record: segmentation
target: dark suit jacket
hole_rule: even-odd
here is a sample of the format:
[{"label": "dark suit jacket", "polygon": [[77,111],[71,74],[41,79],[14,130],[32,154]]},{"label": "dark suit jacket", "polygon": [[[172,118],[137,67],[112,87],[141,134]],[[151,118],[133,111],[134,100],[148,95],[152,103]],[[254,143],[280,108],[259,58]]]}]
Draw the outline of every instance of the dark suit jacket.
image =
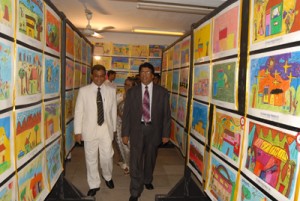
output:
[{"label": "dark suit jacket", "polygon": [[[142,145],[142,126],[141,122],[142,116],[142,88],[141,84],[128,90],[125,101],[124,110],[122,121],[122,136],[129,136],[130,140],[130,146],[137,146]],[[171,117],[169,99],[169,95],[167,90],[159,85],[153,84],[152,98],[151,115],[151,122],[153,130],[153,137],[151,143],[158,146],[161,142],[163,137],[169,138],[170,134],[171,121]]]}]

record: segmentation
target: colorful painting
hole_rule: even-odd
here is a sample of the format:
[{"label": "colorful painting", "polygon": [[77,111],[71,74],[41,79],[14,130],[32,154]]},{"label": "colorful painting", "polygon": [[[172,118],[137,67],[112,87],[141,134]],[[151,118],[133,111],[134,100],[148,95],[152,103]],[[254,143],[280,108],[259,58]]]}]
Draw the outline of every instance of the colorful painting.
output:
[{"label": "colorful painting", "polygon": [[42,80],[43,70],[42,63],[43,65],[42,58],[42,53],[34,51],[19,45],[17,45],[17,59],[15,76],[16,82],[16,105],[32,103],[41,100],[42,96],[41,92],[42,90]]},{"label": "colorful painting", "polygon": [[181,42],[177,42],[179,43],[176,43],[173,50],[174,50],[173,53],[173,68],[178,68],[182,66],[180,66],[181,64]]},{"label": "colorful painting", "polygon": [[66,24],[66,55],[70,58],[74,58],[74,32],[70,26],[71,25]]},{"label": "colorful painting", "polygon": [[217,15],[214,17],[213,26],[213,35],[212,33],[213,41],[213,49],[212,53],[213,53],[212,57],[214,58],[218,58],[227,56],[237,54],[238,50],[238,38],[240,37],[239,33],[240,7],[240,1],[238,0],[238,1],[232,4],[223,10]]},{"label": "colorful painting", "polygon": [[200,140],[205,143],[207,138],[209,121],[209,115],[208,109],[209,111],[209,106],[195,101],[193,101],[192,121],[191,133],[197,138]]},{"label": "colorful painting", "polygon": [[75,61],[80,62],[82,61],[82,42],[81,44],[82,39],[79,35],[78,33],[74,32],[74,49],[75,57]]},{"label": "colorful painting", "polygon": [[246,124],[246,130],[244,144],[244,154],[242,167],[242,171],[252,180],[268,192],[279,200],[283,201],[288,200],[294,200],[296,183],[298,178],[299,170],[299,145],[300,147],[299,138],[299,133],[281,128],[269,125],[252,120],[247,119]]},{"label": "colorful painting", "polygon": [[67,89],[71,89],[73,88],[74,78],[74,71],[75,73],[74,67],[75,69],[74,65],[74,61],[70,60],[71,59],[66,58],[66,67],[65,72],[66,70],[66,75],[65,88]]},{"label": "colorful painting", "polygon": [[94,56],[93,61],[93,65],[99,64],[104,66],[106,69],[106,70],[111,69],[112,59],[112,57],[101,56],[101,58],[97,60]]},{"label": "colorful painting", "polygon": [[161,70],[161,59],[159,58],[149,58],[149,63],[151,63],[154,67],[155,72],[160,72]]},{"label": "colorful painting", "polygon": [[253,200],[262,201],[271,201],[271,199],[269,198],[262,192],[253,185],[247,180],[243,177],[241,176],[239,188],[239,192],[237,198],[238,201],[255,201]]},{"label": "colorful painting", "polygon": [[86,47],[87,51],[87,65],[90,66],[91,66],[92,62],[92,48],[90,44],[87,44],[87,49]]},{"label": "colorful painting", "polygon": [[251,1],[252,5],[251,6],[250,30],[250,40],[251,44],[250,46],[251,50],[259,49],[287,43],[295,41],[299,41],[300,19],[300,15],[298,14],[300,11],[300,2],[296,0],[268,0],[266,1]]},{"label": "colorful painting", "polygon": [[241,147],[242,140],[244,133],[244,127],[245,121],[244,117],[239,115],[227,112],[219,109],[215,109],[214,116],[214,131],[212,135],[211,146],[214,151],[224,159],[238,168],[240,162],[241,154]]},{"label": "colorful painting", "polygon": [[[2,113],[0,116],[0,183],[1,183],[11,174],[12,174],[15,169],[14,145],[14,135],[12,131],[13,126],[12,112],[8,112],[6,113]],[[0,197],[1,199],[1,194]]]},{"label": "colorful painting", "polygon": [[209,174],[207,182],[208,182],[207,189],[206,187],[205,191],[211,200],[216,201],[233,201],[234,199],[234,193],[236,189],[237,176],[237,172],[225,163],[221,161],[218,157],[211,153],[211,157],[210,168],[208,172]]},{"label": "colorful painting", "polygon": [[74,103],[74,92],[72,91],[66,91],[65,94],[65,122],[67,122],[73,118],[73,109],[75,104]]},{"label": "colorful painting", "polygon": [[207,61],[210,59],[211,51],[211,43],[212,45],[211,38],[211,28],[212,30],[211,20],[208,20],[208,21],[204,23],[200,26],[198,28],[194,29],[194,60],[193,58],[194,63],[200,62]]},{"label": "colorful painting", "polygon": [[112,57],[112,62],[111,67],[112,69],[123,70],[128,70],[130,69],[129,62],[129,58],[127,57]]},{"label": "colorful painting", "polygon": [[134,57],[147,57],[149,54],[149,46],[147,45],[131,45],[131,56]]},{"label": "colorful painting", "polygon": [[177,121],[182,125],[185,127],[186,125],[186,121],[187,105],[187,99],[186,97],[178,96],[178,100],[177,105],[178,105],[177,112]]},{"label": "colorful painting", "polygon": [[250,81],[250,85],[248,85],[249,98],[248,103],[249,108],[248,113],[262,118],[282,123],[300,128],[299,120],[300,122],[300,103],[299,105],[300,97],[300,48],[298,47],[285,49],[250,56],[250,64],[248,78]]},{"label": "colorful painting", "polygon": [[176,94],[171,93],[170,96],[171,113],[171,116],[174,118],[176,118],[177,114],[177,105],[178,95]]},{"label": "colorful painting", "polygon": [[146,58],[132,58],[128,61],[130,61],[130,70],[137,71],[139,70],[139,66],[144,63],[148,61],[148,59]]},{"label": "colorful painting", "polygon": [[82,45],[81,43],[82,48],[81,51],[82,59],[82,63],[86,64],[87,62],[87,43],[83,38],[81,41]]},{"label": "colorful painting", "polygon": [[113,43],[112,48],[112,55],[117,56],[130,56],[130,46],[127,44],[119,44]]},{"label": "colorful painting", "polygon": [[80,63],[75,62],[75,66],[74,81],[74,88],[78,88],[80,87],[81,75],[82,71],[81,70],[82,67]]},{"label": "colorful painting", "polygon": [[180,69],[180,74],[179,89],[179,94],[186,96],[188,95],[188,90],[189,74],[189,70],[191,69],[187,68],[184,68]]},{"label": "colorful painting", "polygon": [[208,64],[204,64],[202,65],[195,65],[194,70],[194,79],[193,84],[194,82],[193,94],[194,92],[193,97],[198,100],[203,100],[201,101],[209,102],[210,98],[210,85],[211,87],[210,80],[210,65]]},{"label": "colorful painting", "polygon": [[180,54],[181,62],[181,67],[185,66],[189,66],[190,62],[190,43],[191,37],[189,36],[190,37],[186,37],[181,43],[181,48],[180,46],[181,52],[181,56]]},{"label": "colorful painting", "polygon": [[45,31],[44,24],[44,2],[41,0],[28,1],[26,0],[18,0],[17,3],[18,16],[17,19],[17,39],[18,39],[32,46],[43,49],[42,48],[42,43],[44,39],[44,29]]},{"label": "colorful painting", "polygon": [[51,188],[53,188],[58,179],[62,172],[63,168],[62,169],[61,154],[61,138],[60,138],[56,140],[56,141],[46,148],[47,171],[50,185]]},{"label": "colorful painting", "polygon": [[81,87],[86,85],[87,83],[87,67],[84,65],[82,65],[81,72],[81,82],[80,83]]},{"label": "colorful painting", "polygon": [[7,0],[0,0],[0,6],[1,4],[0,11],[0,16],[2,16],[0,20],[0,28],[1,32],[9,36],[12,36],[14,32],[15,16],[15,1]]},{"label": "colorful painting", "polygon": [[61,72],[60,71],[60,59],[55,58],[47,55],[45,55],[45,70],[43,71],[44,73],[44,97],[45,99],[54,97],[60,95],[60,82],[61,84],[60,76]]},{"label": "colorful painting", "polygon": [[[13,88],[14,78],[13,80],[14,73],[13,68],[14,70],[13,63],[13,43],[1,38],[0,39],[0,59],[1,63],[0,68],[0,110],[2,110],[11,107],[13,102]],[[1,7],[0,10],[1,12]]]},{"label": "colorful painting", "polygon": [[183,142],[184,128],[180,125],[176,123],[175,126],[174,140],[173,144],[177,146],[180,150],[181,149],[183,145],[182,146]]},{"label": "colorful painting", "polygon": [[40,154],[27,165],[22,169],[18,172],[18,190],[19,200],[32,200],[38,201],[45,200],[45,199],[49,192],[48,186],[46,169],[45,160],[45,152],[41,152]]},{"label": "colorful painting", "polygon": [[66,125],[65,140],[65,158],[66,158],[71,150],[75,144],[74,131],[74,122],[73,120],[67,123],[69,124]]},{"label": "colorful painting", "polygon": [[162,70],[167,70],[168,68],[168,63],[167,65],[168,59],[168,52],[167,51],[163,53],[162,64]]},{"label": "colorful painting", "polygon": [[174,93],[178,93],[179,89],[179,79],[180,73],[179,75],[180,71],[178,70],[174,70],[173,72],[172,79],[173,77],[172,82],[172,92]]},{"label": "colorful painting", "polygon": [[167,64],[169,66],[166,68],[170,70],[173,69],[173,61],[174,57],[173,59],[174,55],[174,46],[173,46],[168,50],[168,54],[167,59],[168,57]]},{"label": "colorful painting", "polygon": [[99,42],[95,43],[94,48],[94,55],[100,56],[99,55],[100,55],[103,56],[101,55],[106,55],[108,56],[112,54],[112,43],[106,43],[100,42],[98,43]]},{"label": "colorful painting", "polygon": [[162,53],[165,47],[162,45],[149,45],[149,57],[162,57]]},{"label": "colorful painting", "polygon": [[116,75],[116,79],[115,77],[114,83],[118,86],[124,86],[125,81],[128,76],[129,78],[130,74],[127,72],[117,72]]},{"label": "colorful painting", "polygon": [[40,150],[42,149],[44,143],[43,141],[42,130],[43,130],[41,121],[42,119],[41,108],[41,104],[25,108],[16,110],[15,133],[15,144],[16,148],[15,149],[16,153],[15,153],[17,160],[17,167],[19,167],[29,160],[33,156]]},{"label": "colorful painting", "polygon": [[172,90],[172,85],[173,81],[172,83],[173,77],[173,71],[168,71],[167,73],[167,77],[166,90],[167,88],[169,92],[170,91]]},{"label": "colorful painting", "polygon": [[0,187],[0,200],[3,201],[13,201],[17,200],[16,195],[17,197],[16,186],[16,176],[14,176],[10,179]]},{"label": "colorful painting", "polygon": [[187,165],[196,176],[201,183],[203,183],[204,165],[205,167],[204,161],[204,157],[205,147],[191,136],[190,135],[190,140],[188,145],[189,147],[188,159],[188,163]]},{"label": "colorful painting", "polygon": [[165,87],[166,89],[167,79],[167,74],[168,76],[167,71],[166,73],[165,71],[161,73],[161,83],[160,81],[161,86]]},{"label": "colorful painting", "polygon": [[46,35],[45,33],[46,40],[45,38],[46,44],[46,51],[56,55],[59,56],[60,56],[60,49],[61,25],[61,21],[59,16],[46,4],[46,31],[45,29]]},{"label": "colorful painting", "polygon": [[50,101],[43,103],[45,104],[44,115],[43,114],[44,122],[43,120],[44,126],[44,135],[46,143],[47,144],[48,144],[58,137],[61,133],[60,126],[61,120],[60,122],[61,114],[61,104],[59,100],[52,100],[54,101]]},{"label": "colorful painting", "polygon": [[237,59],[232,59],[223,61],[213,63],[212,70],[212,87],[211,91],[212,103],[229,109],[237,109],[236,101],[237,97],[237,88],[238,72],[238,68]]}]

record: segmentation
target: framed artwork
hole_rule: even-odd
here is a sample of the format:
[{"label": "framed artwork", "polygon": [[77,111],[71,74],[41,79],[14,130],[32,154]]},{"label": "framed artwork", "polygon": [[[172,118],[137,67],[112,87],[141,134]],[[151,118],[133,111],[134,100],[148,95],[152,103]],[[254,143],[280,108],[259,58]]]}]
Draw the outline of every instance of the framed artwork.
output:
[{"label": "framed artwork", "polygon": [[112,51],[113,47],[112,43],[106,42],[108,43],[101,42],[97,43],[99,42],[95,43],[94,50],[94,55],[99,55],[108,56],[112,55]]},{"label": "framed artwork", "polygon": [[17,189],[16,182],[16,176],[13,176],[12,178],[7,181],[2,185],[1,184],[0,191],[0,200],[4,200],[3,201],[6,199],[11,200],[17,200],[16,196],[18,195],[16,189]]},{"label": "framed artwork", "polygon": [[73,90],[71,91],[66,91],[65,94],[65,122],[66,122],[70,121],[73,117],[74,113],[73,115],[73,108],[75,104],[74,103],[74,94]]},{"label": "framed artwork", "polygon": [[180,71],[178,70],[173,70],[172,83],[172,92],[174,93],[178,93],[179,89],[179,79],[180,73],[179,75]]},{"label": "framed artwork", "polygon": [[300,72],[299,68],[300,64],[300,48],[298,47],[283,49],[250,56],[250,59],[248,71],[248,108],[248,113],[258,117],[300,128],[300,105],[298,104],[300,100]]},{"label": "framed artwork", "polygon": [[91,66],[92,62],[92,46],[91,45],[87,43],[86,49],[87,51],[87,65],[90,66]]},{"label": "framed artwork", "polygon": [[211,102],[216,105],[224,107],[230,109],[237,110],[237,91],[238,71],[238,67],[237,58],[234,58],[213,63],[212,66],[211,81],[212,85],[211,90]]},{"label": "framed artwork", "polygon": [[168,71],[167,73],[167,77],[166,90],[167,88],[169,92],[170,91],[172,90],[173,76],[173,71]]},{"label": "framed artwork", "polygon": [[159,73],[161,71],[161,67],[162,63],[161,65],[161,59],[159,58],[149,58],[149,61],[148,62],[152,64],[154,67],[155,72]]},{"label": "framed artwork", "polygon": [[193,91],[193,95],[194,99],[200,100],[202,101],[209,102],[210,100],[211,82],[211,78],[210,71],[211,73],[210,64],[203,64],[201,65],[195,65],[194,67],[194,71],[193,80],[194,78],[193,85],[194,83]]},{"label": "framed artwork", "polygon": [[0,71],[0,110],[6,109],[7,108],[12,107],[13,101],[13,95],[14,75],[14,66],[13,57],[14,53],[13,48],[13,43],[2,38],[0,38],[0,56],[1,60]]},{"label": "framed artwork", "polygon": [[209,122],[209,106],[205,104],[197,102],[198,101],[193,101],[192,104],[193,109],[192,112],[192,120],[191,133],[198,139],[204,143],[206,143],[207,139]]},{"label": "framed artwork", "polygon": [[121,44],[113,43],[112,46],[112,55],[115,56],[125,56],[129,57],[130,55],[130,45],[126,44]]},{"label": "framed artwork", "polygon": [[175,127],[174,140],[173,144],[176,145],[181,151],[183,141],[184,129],[182,126],[177,123],[175,123]]},{"label": "framed artwork", "polygon": [[149,46],[147,45],[131,45],[131,56],[134,57],[147,57],[149,54]]},{"label": "framed artwork", "polygon": [[246,128],[244,144],[244,154],[242,166],[242,170],[247,176],[275,198],[284,201],[290,201],[294,200],[296,190],[296,184],[299,177],[299,145],[300,147],[299,138],[299,132],[292,131],[267,124],[255,121],[248,118],[246,122]]},{"label": "framed artwork", "polygon": [[66,126],[65,139],[65,156],[63,157],[67,158],[68,155],[75,144],[74,131],[74,120],[73,120],[69,122],[68,122]]},{"label": "framed artwork", "polygon": [[46,13],[45,17],[46,25],[47,29],[45,29],[45,42],[46,40],[45,47],[45,51],[46,51],[57,56],[60,56],[61,34],[61,20],[59,16],[55,13],[51,7],[46,4],[45,9],[46,7]]},{"label": "framed artwork", "polygon": [[93,59],[93,63],[94,65],[99,64],[103,65],[106,69],[107,71],[107,69],[111,69],[112,61],[112,57],[104,56],[100,56],[102,57],[98,60],[97,61],[94,57]]},{"label": "framed artwork", "polygon": [[174,53],[174,46],[173,46],[168,50],[168,54],[167,59],[168,57],[167,64],[168,65],[167,68],[168,70],[172,70],[173,69],[173,65]]},{"label": "framed artwork", "polygon": [[7,0],[8,1],[3,0],[1,2],[0,13],[2,13],[0,21],[0,29],[1,33],[5,34],[9,36],[13,36],[15,29],[15,1]]},{"label": "framed artwork", "polygon": [[61,81],[60,77],[61,73],[61,68],[60,63],[61,65],[60,59],[46,55],[44,55],[44,64],[45,64],[43,72],[44,74],[44,99],[51,98],[58,96],[60,96],[60,85]]},{"label": "framed artwork", "polygon": [[212,37],[213,41],[212,50],[212,58],[214,59],[237,54],[238,52],[238,39],[240,36],[239,32],[240,28],[239,29],[240,21],[240,1],[238,0],[238,1],[232,4],[223,10],[213,18],[213,24]]},{"label": "framed artwork", "polygon": [[130,63],[130,70],[137,71],[139,70],[139,66],[142,64],[149,61],[148,60],[147,58],[131,58],[129,59]]},{"label": "framed artwork", "polygon": [[75,65],[74,61],[67,58],[66,59],[66,79],[65,77],[66,81],[65,84],[66,90],[71,89],[73,89],[74,79]]},{"label": "framed artwork", "polygon": [[176,118],[177,112],[177,105],[178,95],[176,94],[171,93],[170,95],[171,111],[171,116],[174,118]]},{"label": "framed artwork", "polygon": [[60,127],[61,122],[60,118],[61,114],[61,103],[59,99],[56,100],[48,101],[44,103],[44,109],[43,114],[44,122],[43,120],[44,128],[44,136],[46,144],[48,144],[58,137],[60,134],[61,136],[61,131]]},{"label": "framed artwork", "polygon": [[130,69],[129,62],[129,58],[127,57],[112,57],[112,61],[111,66],[112,69],[121,70],[126,70],[126,71]]},{"label": "framed artwork", "polygon": [[162,86],[166,88],[167,82],[167,75],[168,75],[166,71],[163,71],[161,74],[161,86]]},{"label": "framed artwork", "polygon": [[181,42],[177,42],[179,43],[175,44],[173,51],[173,68],[177,68],[181,67],[181,57],[180,59],[181,53]]},{"label": "framed artwork", "polygon": [[75,52],[74,46],[75,42],[74,41],[74,32],[72,28],[71,29],[70,25],[66,24],[66,56],[70,58],[74,58],[74,50]]},{"label": "framed artwork", "polygon": [[179,94],[186,96],[188,95],[188,89],[189,75],[190,69],[188,68],[181,68],[180,70],[179,89]]},{"label": "framed artwork", "polygon": [[81,77],[82,69],[82,65],[79,63],[75,62],[75,66],[74,79],[74,88],[78,88],[80,87]]},{"label": "framed artwork", "polygon": [[194,34],[194,57],[193,59],[194,63],[200,62],[207,61],[210,59],[211,53],[211,47],[212,41],[211,36],[212,24],[211,20],[208,20],[197,28],[193,30]]},{"label": "framed artwork", "polygon": [[190,62],[190,43],[191,37],[189,36],[184,39],[183,40],[181,43],[181,48],[180,46],[181,52],[181,56],[180,54],[181,61],[181,65],[180,65],[181,67],[185,66],[189,66]]},{"label": "framed artwork", "polygon": [[81,51],[82,59],[82,63],[87,64],[87,43],[82,37],[81,43],[81,47],[82,47]]},{"label": "framed artwork", "polygon": [[186,121],[187,105],[187,99],[186,97],[178,96],[178,100],[177,105],[178,106],[177,111],[177,118],[176,118],[179,123],[185,127],[186,125]]},{"label": "framed artwork", "polygon": [[130,73],[126,72],[117,72],[116,75],[116,79],[115,77],[114,83],[118,86],[124,86],[124,85],[126,78],[130,76]]},{"label": "framed artwork", "polygon": [[168,63],[167,65],[168,59],[168,52],[167,51],[163,53],[162,64],[162,69],[163,71],[168,69]]},{"label": "framed artwork", "polygon": [[78,33],[74,32],[74,47],[75,61],[80,62],[82,61],[82,43],[81,41],[83,40]]},{"label": "framed artwork", "polygon": [[149,45],[149,57],[160,57],[158,58],[162,57],[162,52],[165,47],[164,45]]}]

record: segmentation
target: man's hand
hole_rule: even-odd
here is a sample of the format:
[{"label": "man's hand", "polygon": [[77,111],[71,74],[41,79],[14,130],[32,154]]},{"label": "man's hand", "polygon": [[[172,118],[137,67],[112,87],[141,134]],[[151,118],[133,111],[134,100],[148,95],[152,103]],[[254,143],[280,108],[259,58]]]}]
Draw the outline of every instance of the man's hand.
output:
[{"label": "man's hand", "polygon": [[75,136],[75,141],[80,144],[81,144],[82,136],[82,134],[78,134],[76,135]]},{"label": "man's hand", "polygon": [[169,138],[163,137],[162,139],[162,143],[165,144],[169,141]]},{"label": "man's hand", "polygon": [[129,137],[125,136],[126,137],[122,137],[123,144],[128,145]]}]

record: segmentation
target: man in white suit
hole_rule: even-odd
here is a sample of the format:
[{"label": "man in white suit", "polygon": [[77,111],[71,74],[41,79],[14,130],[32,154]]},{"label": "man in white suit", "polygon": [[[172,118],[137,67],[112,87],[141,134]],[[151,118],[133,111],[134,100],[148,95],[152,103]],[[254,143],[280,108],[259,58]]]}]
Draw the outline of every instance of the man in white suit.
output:
[{"label": "man in white suit", "polygon": [[[108,188],[114,188],[114,184],[112,179],[113,157],[114,152],[112,145],[113,136],[116,131],[117,108],[116,97],[116,90],[110,86],[103,84],[105,80],[106,70],[104,66],[100,65],[93,66],[91,71],[92,75],[92,83],[79,89],[78,95],[75,108],[74,127],[75,139],[79,144],[83,139],[84,143],[84,147],[87,171],[87,179],[89,187],[88,196],[94,196],[99,189],[100,191],[100,183],[101,183],[98,166],[98,154],[99,152],[100,163],[102,170],[102,175]],[[104,123],[99,126],[97,122],[97,94],[99,86],[103,103]]]}]

